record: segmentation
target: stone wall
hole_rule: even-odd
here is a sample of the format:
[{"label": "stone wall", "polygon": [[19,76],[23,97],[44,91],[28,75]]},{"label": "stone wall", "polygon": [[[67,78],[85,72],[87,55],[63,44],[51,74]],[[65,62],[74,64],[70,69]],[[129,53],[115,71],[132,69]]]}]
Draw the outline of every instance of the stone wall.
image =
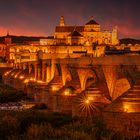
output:
[{"label": "stone wall", "polygon": [[74,97],[75,96],[71,96],[59,95],[55,95],[57,96],[53,96],[54,109],[52,110],[55,112],[63,112],[67,113],[72,114],[72,104]]},{"label": "stone wall", "polygon": [[103,66],[103,69],[107,84],[109,91],[110,96],[112,100],[114,100],[125,92],[129,89],[131,88],[131,86],[130,82],[127,78],[126,73],[122,70],[121,65],[117,65],[115,66]]}]

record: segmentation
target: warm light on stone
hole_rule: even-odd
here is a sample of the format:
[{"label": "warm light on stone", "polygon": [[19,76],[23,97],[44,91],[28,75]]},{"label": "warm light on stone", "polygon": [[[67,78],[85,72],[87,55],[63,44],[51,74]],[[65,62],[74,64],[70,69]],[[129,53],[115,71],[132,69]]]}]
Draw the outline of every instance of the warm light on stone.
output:
[{"label": "warm light on stone", "polygon": [[69,95],[69,91],[66,90],[64,93],[67,97]]},{"label": "warm light on stone", "polygon": [[29,81],[29,79],[26,79],[25,81],[24,79],[24,83],[28,83]]},{"label": "warm light on stone", "polygon": [[39,80],[36,82],[41,84],[44,83],[43,81]]},{"label": "warm light on stone", "polygon": [[52,91],[56,91],[58,89],[54,86],[52,86]]},{"label": "warm light on stone", "polygon": [[24,76],[21,76],[18,78],[23,79],[24,79]]},{"label": "warm light on stone", "polygon": [[3,75],[7,76],[10,72],[7,72]]},{"label": "warm light on stone", "polygon": [[128,112],[128,108],[126,107],[124,107],[124,112]]},{"label": "warm light on stone", "polygon": [[124,112],[128,112],[128,107],[129,109],[128,105],[125,104],[123,107]]},{"label": "warm light on stone", "polygon": [[88,100],[93,100],[93,97],[88,97]]},{"label": "warm light on stone", "polygon": [[36,79],[34,78],[30,78],[30,81],[36,81]]},{"label": "warm light on stone", "polygon": [[13,70],[11,70],[6,72],[5,71],[4,76],[7,76],[9,74],[11,74],[9,73]]},{"label": "warm light on stone", "polygon": [[88,98],[85,102],[87,104],[91,103],[90,102]]}]

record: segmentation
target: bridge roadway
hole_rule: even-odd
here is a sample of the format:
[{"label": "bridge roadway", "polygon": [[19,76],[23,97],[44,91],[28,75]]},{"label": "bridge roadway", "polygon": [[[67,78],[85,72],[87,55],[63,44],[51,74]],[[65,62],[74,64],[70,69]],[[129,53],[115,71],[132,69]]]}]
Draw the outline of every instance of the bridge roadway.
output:
[{"label": "bridge roadway", "polygon": [[[66,64],[72,64],[87,65],[91,65],[89,64],[96,65],[113,65],[111,66],[116,65],[140,65],[140,55],[134,56],[126,56],[118,55],[120,56],[114,55],[112,56],[96,57],[89,57],[87,56],[79,58],[71,58],[57,59],[56,58],[55,63]],[[45,61],[44,59],[43,61]]]},{"label": "bridge roadway", "polygon": [[[88,65],[92,64],[95,65],[140,65],[140,55],[109,55],[101,57],[92,57],[91,55],[89,56],[85,56],[76,58],[70,57],[53,57],[55,56],[47,57],[42,57],[39,59],[43,61],[41,62],[45,62],[50,63],[52,59],[54,63],[65,64],[71,64]],[[38,62],[37,58],[36,60],[31,60],[21,61],[20,64],[24,64],[26,63],[33,64],[37,64]],[[2,65],[4,64],[0,64],[0,67],[4,66]]]}]

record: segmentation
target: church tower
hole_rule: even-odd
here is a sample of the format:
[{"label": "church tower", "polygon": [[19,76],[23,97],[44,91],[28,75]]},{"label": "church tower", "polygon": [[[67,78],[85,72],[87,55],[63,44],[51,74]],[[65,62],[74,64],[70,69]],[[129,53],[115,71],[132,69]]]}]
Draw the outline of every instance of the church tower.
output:
[{"label": "church tower", "polygon": [[60,20],[59,26],[65,26],[65,20],[63,15],[62,17],[61,15]]},{"label": "church tower", "polygon": [[11,44],[12,43],[12,39],[9,34],[9,32],[7,32],[7,34],[5,38],[4,39],[4,43],[7,44]]},{"label": "church tower", "polygon": [[112,45],[117,45],[119,43],[118,36],[117,26],[116,25],[113,29],[112,34]]}]

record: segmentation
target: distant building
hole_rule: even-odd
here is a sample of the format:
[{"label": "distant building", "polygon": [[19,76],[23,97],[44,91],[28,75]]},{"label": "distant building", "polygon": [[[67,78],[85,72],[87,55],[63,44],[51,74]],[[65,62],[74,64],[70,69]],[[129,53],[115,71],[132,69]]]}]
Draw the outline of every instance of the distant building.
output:
[{"label": "distant building", "polygon": [[[55,27],[55,31],[54,36],[42,37],[42,38],[35,41],[33,40],[28,40],[21,43],[12,43],[12,39],[8,33],[4,40],[4,44],[0,45],[1,49],[1,53],[0,54],[5,55],[10,62],[14,62],[19,63],[25,61],[36,61],[38,57],[38,52],[42,52],[42,55],[44,59],[53,58],[51,57],[57,58],[74,57],[72,58],[80,57],[85,55],[89,55],[93,57],[99,57],[104,56],[104,55],[118,52],[121,54],[127,53],[128,54],[132,52],[138,54],[140,50],[140,45],[120,45],[119,43],[117,29],[115,26],[112,31],[102,31],[99,23],[97,23],[92,17],[85,25],[79,26],[72,26],[66,25],[65,20],[63,16],[61,16],[60,20],[59,25]],[[2,50],[6,50],[6,52],[4,51]]]},{"label": "distant building", "polygon": [[40,45],[56,45],[56,43],[54,37],[55,36],[48,36],[48,37],[44,39],[40,39]]},{"label": "distant building", "polygon": [[23,44],[30,45],[40,45],[40,42],[38,41],[24,41]]},{"label": "distant building", "polygon": [[13,44],[12,43],[12,39],[10,35],[9,36],[9,31],[4,39],[4,43],[7,45]]},{"label": "distant building", "polygon": [[12,39],[10,35],[9,34],[8,32],[7,34],[4,38],[2,42],[0,44],[0,57],[3,58],[10,56],[9,55],[9,48],[11,47],[7,47],[12,44]]},{"label": "distant building", "polygon": [[59,26],[56,26],[55,31],[54,37],[50,38],[50,37],[47,38],[42,40],[42,38],[40,41],[41,45],[58,45],[62,44],[71,45],[90,45],[94,44],[103,45],[107,44],[108,45],[115,45],[119,44],[119,42],[117,33],[117,29],[115,26],[112,31],[101,31],[101,29],[100,24],[96,22],[92,17],[91,20],[84,25],[82,26],[70,26],[65,24],[65,21],[63,16],[61,16]]},{"label": "distant building", "polygon": [[94,43],[101,45],[102,44],[106,44],[115,45],[119,43],[119,41],[117,35],[117,30],[116,26],[112,31],[101,31],[101,29],[100,24],[96,22],[92,17],[89,22],[82,26],[71,26],[65,25],[64,18],[65,17],[61,17],[59,26],[56,26],[55,33],[55,38],[58,39],[64,39],[67,41],[64,43],[72,45],[73,44],[79,44],[84,45],[82,44],[88,45],[92,45]]},{"label": "distant building", "polygon": [[4,44],[0,44],[0,57],[5,57],[6,55],[6,45]]}]

